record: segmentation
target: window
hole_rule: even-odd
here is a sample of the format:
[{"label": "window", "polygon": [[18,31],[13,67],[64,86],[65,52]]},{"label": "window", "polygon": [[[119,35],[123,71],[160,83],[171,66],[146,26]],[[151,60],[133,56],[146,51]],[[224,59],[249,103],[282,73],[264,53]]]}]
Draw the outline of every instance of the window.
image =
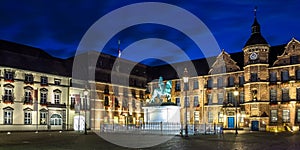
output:
[{"label": "window", "polygon": [[277,73],[275,72],[271,72],[270,74],[270,78],[269,79],[271,83],[276,83],[277,79]]},{"label": "window", "polygon": [[297,122],[300,122],[300,109],[298,107],[297,112]]},{"label": "window", "polygon": [[234,85],[234,77],[230,76],[232,77],[228,77],[228,87],[233,87]]},{"label": "window", "polygon": [[55,93],[54,96],[54,103],[56,104],[60,104],[60,93]]},{"label": "window", "polygon": [[133,98],[138,98],[136,96],[136,92],[133,88],[131,91],[131,93]]},{"label": "window", "polygon": [[108,96],[105,96],[104,101],[104,106],[109,106],[109,100]]},{"label": "window", "polygon": [[4,80],[7,81],[14,81],[14,72],[5,70],[4,76]]},{"label": "window", "polygon": [[127,98],[124,98],[122,102],[122,107],[124,108],[128,108],[128,102]]},{"label": "window", "polygon": [[213,123],[213,112],[208,112],[208,123]]},{"label": "window", "polygon": [[184,105],[185,107],[189,107],[190,106],[189,97],[185,97],[185,101]]},{"label": "window", "polygon": [[223,113],[224,112],[219,112],[218,115],[218,121],[219,123],[223,123],[224,122]]},{"label": "window", "polygon": [[282,91],[282,101],[284,102],[289,101],[290,97],[289,99],[289,89],[287,88],[283,88]]},{"label": "window", "polygon": [[41,76],[41,85],[48,85],[48,78],[44,76]]},{"label": "window", "polygon": [[24,97],[24,104],[32,104],[33,103],[32,92],[33,88],[28,86],[23,89],[25,90]]},{"label": "window", "polygon": [[233,104],[234,100],[233,102],[233,93],[232,92],[228,92],[227,96],[228,100],[228,104]]},{"label": "window", "polygon": [[289,72],[285,70],[286,71],[282,71],[281,74],[281,81],[284,82],[288,82],[289,80]]},{"label": "window", "polygon": [[113,92],[115,96],[118,96],[119,94],[119,87],[116,86],[113,88]]},{"label": "window", "polygon": [[181,89],[180,85],[180,81],[175,81],[175,91],[180,91]]},{"label": "window", "polygon": [[210,89],[213,87],[213,80],[211,78],[207,80],[207,88]]},{"label": "window", "polygon": [[218,93],[218,104],[223,104],[224,98],[224,94],[222,93]]},{"label": "window", "polygon": [[194,79],[193,85],[193,89],[199,89],[199,83],[197,79]]},{"label": "window", "polygon": [[297,55],[295,56],[290,56],[290,64],[298,64],[299,62],[298,56]]},{"label": "window", "polygon": [[40,124],[42,125],[46,125],[47,123],[47,117],[48,113],[45,111],[40,111]]},{"label": "window", "polygon": [[60,85],[61,84],[61,80],[59,79],[54,79],[54,84],[56,85]]},{"label": "window", "polygon": [[276,89],[270,89],[270,102],[272,103],[273,102],[277,103],[277,94]]},{"label": "window", "polygon": [[62,125],[62,117],[61,116],[57,114],[53,114],[50,119],[50,125]]},{"label": "window", "polygon": [[71,100],[70,109],[74,109],[75,107],[75,97],[71,97]]},{"label": "window", "polygon": [[33,81],[33,75],[31,74],[25,74],[25,77],[24,82],[27,84],[33,84],[34,79]]},{"label": "window", "polygon": [[222,88],[223,86],[223,78],[221,77],[220,76],[217,80],[217,86],[218,88]]},{"label": "window", "polygon": [[2,99],[4,103],[13,103],[14,99],[13,94],[13,90],[14,86],[9,84],[5,84],[7,85],[4,85],[4,94],[3,99]]},{"label": "window", "polygon": [[123,95],[124,97],[128,97],[128,89],[124,88],[123,91]]},{"label": "window", "polygon": [[300,101],[300,88],[298,88],[300,87],[296,88],[296,100],[299,101]]},{"label": "window", "polygon": [[243,87],[245,82],[244,76],[239,76],[239,87]]},{"label": "window", "polygon": [[278,116],[277,111],[278,110],[271,110],[270,114],[271,114],[270,118],[271,117],[270,119],[272,120],[270,121],[274,123],[277,122],[278,118],[277,114]]},{"label": "window", "polygon": [[208,95],[207,93],[207,98],[208,104],[212,104],[212,94],[210,92]]},{"label": "window", "polygon": [[47,100],[48,90],[43,88],[43,89],[40,90],[40,104],[43,104],[41,105],[47,104]]},{"label": "window", "polygon": [[140,99],[144,99],[144,95],[143,91],[140,91],[139,93],[139,97]]},{"label": "window", "polygon": [[176,97],[178,98],[175,99],[176,101],[177,106],[181,106],[180,102],[180,98]]},{"label": "window", "polygon": [[199,111],[194,111],[194,121],[197,122],[199,121]]},{"label": "window", "polygon": [[109,86],[107,85],[105,85],[104,92],[104,94],[109,94]]},{"label": "window", "polygon": [[250,81],[253,82],[257,82],[258,81],[258,77],[257,73],[251,73],[251,76]]},{"label": "window", "polygon": [[242,104],[244,103],[244,92],[240,92],[239,95],[241,105]]},{"label": "window", "polygon": [[136,108],[136,104],[135,99],[132,99],[132,108]]},{"label": "window", "polygon": [[56,89],[53,91],[54,95],[54,104],[60,104],[61,92],[59,89]]},{"label": "window", "polygon": [[296,80],[300,80],[300,69],[299,69],[297,70],[296,71]]},{"label": "window", "polygon": [[118,98],[115,98],[115,107],[119,107],[119,103]]},{"label": "window", "polygon": [[13,109],[9,107],[5,107],[7,108],[4,108],[4,124],[13,124]]},{"label": "window", "polygon": [[198,96],[194,96],[194,107],[199,107],[199,103]]},{"label": "window", "polygon": [[25,110],[24,113],[24,123],[25,125],[29,125],[32,124],[32,114],[30,110]]},{"label": "window", "polygon": [[285,109],[284,108],[282,116],[283,122],[286,122],[284,123],[290,122],[290,111]]}]

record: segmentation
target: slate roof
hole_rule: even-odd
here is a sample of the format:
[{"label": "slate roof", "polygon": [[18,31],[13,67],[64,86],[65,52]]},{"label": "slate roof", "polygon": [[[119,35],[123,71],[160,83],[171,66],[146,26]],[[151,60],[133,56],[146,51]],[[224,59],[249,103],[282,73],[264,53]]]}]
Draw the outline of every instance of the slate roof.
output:
[{"label": "slate roof", "polygon": [[3,66],[21,69],[35,71],[45,73],[60,75],[65,76],[69,76],[70,74],[67,70],[68,64],[66,63],[68,62],[63,59],[61,59],[53,57],[41,49],[36,48],[29,46],[24,45],[3,40],[0,40],[0,65]]}]

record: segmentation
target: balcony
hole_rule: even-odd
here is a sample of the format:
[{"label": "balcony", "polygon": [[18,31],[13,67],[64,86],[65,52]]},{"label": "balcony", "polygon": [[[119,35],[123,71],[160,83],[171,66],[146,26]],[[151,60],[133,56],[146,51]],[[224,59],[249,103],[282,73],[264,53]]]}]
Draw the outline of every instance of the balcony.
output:
[{"label": "balcony", "polygon": [[66,108],[66,104],[65,103],[61,104],[55,104],[48,102],[47,105],[47,107],[51,107],[60,108]]},{"label": "balcony", "polygon": [[12,96],[7,95],[3,95],[2,97],[2,101],[5,103],[13,103],[14,101],[14,97]]}]

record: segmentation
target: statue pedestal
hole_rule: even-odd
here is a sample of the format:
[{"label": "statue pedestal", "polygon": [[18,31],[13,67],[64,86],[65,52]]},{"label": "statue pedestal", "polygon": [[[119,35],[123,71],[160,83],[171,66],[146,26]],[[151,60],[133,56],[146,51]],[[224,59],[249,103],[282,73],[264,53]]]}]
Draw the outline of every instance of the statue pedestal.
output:
[{"label": "statue pedestal", "polygon": [[169,105],[165,105],[163,106],[147,106],[142,108],[144,111],[144,115],[145,129],[152,129],[171,130],[175,130],[179,131],[181,126],[180,123],[180,108],[179,106]]}]

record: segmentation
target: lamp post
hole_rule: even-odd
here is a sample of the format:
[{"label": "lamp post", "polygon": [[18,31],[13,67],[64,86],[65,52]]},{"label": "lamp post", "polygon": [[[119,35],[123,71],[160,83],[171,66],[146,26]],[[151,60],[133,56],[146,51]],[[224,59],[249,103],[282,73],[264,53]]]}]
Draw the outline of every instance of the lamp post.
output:
[{"label": "lamp post", "polygon": [[184,83],[185,97],[185,136],[188,137],[188,129],[187,114],[187,108],[188,110],[187,105],[187,97],[188,83],[188,71],[186,67],[184,70],[183,79]]},{"label": "lamp post", "polygon": [[85,109],[85,123],[84,130],[85,128],[84,134],[87,134],[87,115],[86,111],[87,107],[87,99],[88,91],[86,87],[83,93],[84,93],[85,103],[85,107],[84,105]]},{"label": "lamp post", "polygon": [[237,119],[238,121],[237,116],[237,103],[239,92],[236,86],[234,93],[233,93],[235,97],[235,116],[236,114],[235,121],[235,132],[236,136],[238,133],[237,128],[238,130],[238,126]]}]

